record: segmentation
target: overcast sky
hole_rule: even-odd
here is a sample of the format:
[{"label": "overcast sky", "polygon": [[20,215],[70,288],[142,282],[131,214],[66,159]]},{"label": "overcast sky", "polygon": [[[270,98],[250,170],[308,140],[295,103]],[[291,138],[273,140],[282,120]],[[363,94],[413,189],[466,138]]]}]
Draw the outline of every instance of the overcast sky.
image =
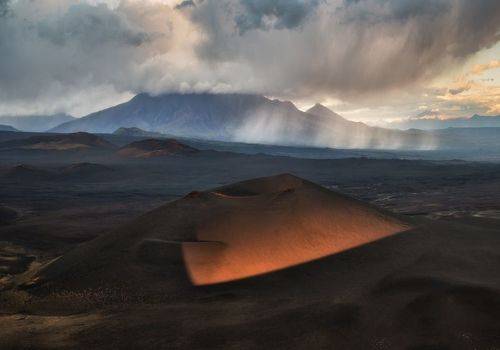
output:
[{"label": "overcast sky", "polygon": [[349,119],[374,122],[415,116],[438,115],[442,117],[500,114],[500,0],[194,0],[180,1],[158,0],[0,0],[0,115],[44,114],[62,112],[79,116],[123,102],[140,92],[158,94],[168,92],[234,92],[257,93],[276,98],[293,100],[301,109],[320,101]]}]

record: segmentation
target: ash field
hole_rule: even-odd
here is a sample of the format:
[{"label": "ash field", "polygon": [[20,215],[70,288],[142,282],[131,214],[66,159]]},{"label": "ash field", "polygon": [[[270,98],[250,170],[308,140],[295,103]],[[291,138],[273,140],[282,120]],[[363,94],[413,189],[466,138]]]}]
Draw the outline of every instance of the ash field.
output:
[{"label": "ash field", "polygon": [[0,348],[73,349],[159,348],[180,349],[492,349],[500,347],[500,162],[472,161],[460,153],[322,149],[205,141],[197,139],[164,139],[112,134],[40,134],[5,131],[0,136]]}]

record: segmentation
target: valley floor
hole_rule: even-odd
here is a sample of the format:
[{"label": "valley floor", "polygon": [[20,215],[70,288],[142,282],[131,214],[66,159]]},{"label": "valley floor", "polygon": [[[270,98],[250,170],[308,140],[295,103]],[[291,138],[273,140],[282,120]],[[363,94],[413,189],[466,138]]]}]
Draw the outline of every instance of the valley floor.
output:
[{"label": "valley floor", "polygon": [[[304,265],[240,282],[201,288],[192,287],[186,277],[181,283],[183,294],[167,295],[160,290],[131,294],[126,290],[50,290],[40,294],[35,289],[0,291],[0,348],[80,348],[108,349],[125,348],[212,349],[421,349],[500,349],[500,163],[355,158],[337,159],[306,159],[261,155],[206,152],[192,156],[177,156],[152,160],[84,159],[102,166],[68,175],[60,170],[70,165],[81,163],[80,157],[11,158],[0,159],[0,281],[6,281],[66,253],[78,245],[101,235],[165,203],[182,197],[192,191],[203,190],[250,178],[286,173],[293,174],[399,214],[415,223],[415,228],[410,231]],[[169,279],[161,271],[151,270],[152,276]],[[22,163],[30,167],[30,171],[15,166]]]}]

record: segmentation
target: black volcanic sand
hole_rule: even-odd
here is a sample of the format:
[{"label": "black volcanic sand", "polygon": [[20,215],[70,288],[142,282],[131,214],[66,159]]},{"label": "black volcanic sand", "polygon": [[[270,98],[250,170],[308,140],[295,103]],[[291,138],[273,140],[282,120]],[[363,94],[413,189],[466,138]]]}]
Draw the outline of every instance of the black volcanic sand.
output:
[{"label": "black volcanic sand", "polygon": [[[37,271],[27,273],[15,281],[22,287],[47,287],[43,285],[67,287],[71,285],[78,289],[93,287],[114,287],[126,283],[130,290],[142,289],[143,264],[156,265],[165,271],[173,265],[182,265],[182,261],[175,252],[181,243],[186,262],[194,279],[213,281],[205,274],[212,274],[216,282],[259,274],[301,263],[367,243],[396,233],[408,230],[411,226],[395,216],[366,204],[291,175],[285,174],[276,176],[247,181],[207,191],[190,194],[182,199],[164,205],[113,231],[75,249]],[[227,246],[222,253],[197,262],[203,249],[211,242]],[[221,270],[231,274],[229,278],[219,275]],[[214,264],[210,270],[204,270],[208,264]],[[134,270],[137,277],[129,278]],[[155,279],[145,282],[149,286]],[[166,291],[165,286],[161,286],[161,291]]]},{"label": "black volcanic sand", "polygon": [[15,210],[11,208],[4,206],[0,205],[0,225],[5,225],[13,223],[19,217],[19,213]]},{"label": "black volcanic sand", "polygon": [[[204,150],[194,155],[164,157],[153,159],[126,159],[116,156],[116,147],[97,152],[83,151],[12,150],[0,152],[0,204],[17,212],[15,219],[7,209],[6,221],[0,228],[0,282],[5,288],[19,282],[19,288],[0,290],[0,348],[66,348],[99,349],[103,348],[268,349],[493,349],[500,348],[499,305],[500,165],[492,163],[359,158],[337,159],[307,159],[210,151],[205,149],[256,151],[290,154],[287,147],[224,144],[190,141],[189,145]],[[194,287],[187,278],[178,243],[143,240],[139,249],[130,250],[126,240],[115,241],[85,265],[93,267],[83,273],[70,267],[69,274],[54,275],[43,284],[29,283],[43,265],[70,251],[83,242],[114,232],[132,232],[143,214],[194,191],[190,196],[196,198],[205,190],[241,180],[287,172],[399,214],[398,218],[412,226],[411,230],[339,254],[270,274],[221,285]],[[388,152],[294,149],[292,155],[307,157],[370,155],[393,158],[398,154]],[[138,140],[107,135],[106,139],[119,147]],[[0,133],[1,140],[19,139],[38,135],[27,133]],[[107,263],[110,251],[123,258],[123,266]],[[192,219],[190,210],[184,212],[186,222]],[[478,152],[469,154],[475,160]]]},{"label": "black volcanic sand", "polygon": [[[176,231],[176,225],[188,226],[194,212],[189,198],[184,200],[153,211],[116,230],[78,248],[46,267],[32,266],[30,271],[4,282],[5,289],[1,294],[3,309],[1,318],[0,343],[2,348],[70,348],[95,349],[138,348],[159,349],[485,349],[500,348],[500,231],[490,223],[437,221],[420,218],[401,217],[412,229],[350,250],[287,269],[235,282],[195,288],[189,281],[176,244],[168,244],[169,250],[162,255],[156,243],[149,241],[144,245],[131,244],[145,233],[154,231],[156,227]],[[161,222],[152,222],[152,216]]]}]

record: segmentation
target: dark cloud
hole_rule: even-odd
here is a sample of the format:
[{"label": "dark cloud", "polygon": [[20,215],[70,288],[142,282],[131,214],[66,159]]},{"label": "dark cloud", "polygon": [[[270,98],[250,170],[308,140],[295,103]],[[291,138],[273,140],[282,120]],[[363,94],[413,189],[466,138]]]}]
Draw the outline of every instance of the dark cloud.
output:
[{"label": "dark cloud", "polygon": [[[67,6],[54,9],[50,7],[51,1],[19,0],[11,3],[10,14],[0,21],[0,112],[8,106],[31,106],[45,111],[47,107],[51,113],[51,108],[59,103],[66,105],[66,101],[77,100],[76,96],[100,95],[94,91],[115,91],[119,93],[130,90],[132,74],[136,66],[154,55],[160,49],[152,45],[162,41],[165,34],[159,33],[148,27],[148,22],[139,17],[142,11],[147,12],[149,7],[128,2],[115,8],[110,8],[104,4],[93,5],[76,1],[67,1]],[[167,32],[169,24],[162,17],[162,23]],[[159,13],[158,9],[149,9],[151,13]],[[110,100],[103,96],[102,100]]]},{"label": "dark cloud", "polygon": [[[421,0],[417,1],[411,0],[379,0],[375,1],[363,0],[344,0],[344,5],[338,8],[339,11],[344,11],[345,20],[350,21],[363,21],[364,25],[390,21],[397,21],[404,22],[414,18],[425,16],[425,17],[436,18],[440,16],[445,12],[453,8],[452,1],[446,0]],[[372,11],[377,8],[377,11]]]},{"label": "dark cloud", "polygon": [[500,25],[500,2],[493,0],[479,0],[475,1],[455,0],[345,0],[345,6],[338,8],[338,15],[347,22],[359,28],[373,27],[402,26],[412,25],[416,28],[408,39],[409,43],[414,45],[418,49],[432,49],[435,44],[443,44],[442,50],[456,57],[466,56],[492,44],[499,40],[500,36],[498,32]]},{"label": "dark cloud", "polygon": [[291,29],[298,27],[313,11],[318,5],[319,0],[240,0],[243,10],[241,14],[236,17],[235,21],[240,33],[243,33],[249,30],[256,29],[260,29],[267,30],[271,28],[278,29],[286,28]]},{"label": "dark cloud", "polygon": [[448,90],[448,92],[452,95],[457,95],[463,92],[470,90],[471,86],[463,86],[465,87],[453,88]]},{"label": "dark cloud", "polygon": [[38,24],[38,34],[41,39],[47,40],[57,45],[63,45],[76,43],[84,47],[92,47],[104,45],[118,46],[125,45],[138,46],[150,40],[150,34],[134,26],[122,15],[112,10],[107,6],[103,4],[97,6],[93,6],[86,4],[78,4],[70,7],[64,16],[49,19],[43,21]]},{"label": "dark cloud", "polygon": [[193,0],[185,0],[175,6],[175,9],[179,9],[178,10],[186,8],[195,7],[197,6]]},{"label": "dark cloud", "polygon": [[439,111],[427,110],[424,111],[417,114],[417,115],[410,118],[408,119],[412,120],[429,119],[431,119],[438,118],[444,114]]},{"label": "dark cloud", "polygon": [[9,4],[10,0],[0,0],[0,18],[4,17],[8,14],[9,10]]},{"label": "dark cloud", "polygon": [[279,95],[304,96],[318,94],[332,95],[350,99],[355,99],[364,94],[380,93],[390,89],[399,89],[431,79],[444,70],[463,61],[484,48],[488,48],[499,41],[500,25],[500,2],[495,0],[421,0],[360,0],[312,2],[296,1],[206,1],[193,12],[193,20],[203,28],[207,39],[197,47],[200,58],[213,63],[239,62],[249,66],[266,93]]}]

